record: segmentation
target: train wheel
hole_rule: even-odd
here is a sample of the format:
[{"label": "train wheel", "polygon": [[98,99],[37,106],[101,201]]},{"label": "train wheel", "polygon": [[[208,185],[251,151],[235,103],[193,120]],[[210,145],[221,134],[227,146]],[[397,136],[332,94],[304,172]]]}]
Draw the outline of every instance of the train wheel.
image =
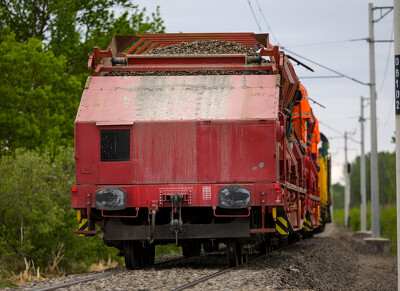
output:
[{"label": "train wheel", "polygon": [[201,253],[201,243],[199,242],[192,242],[188,241],[190,242],[183,242],[182,245],[182,252],[184,257],[188,257],[199,256]]},{"label": "train wheel", "polygon": [[143,254],[143,266],[150,266],[154,265],[155,253],[155,245],[153,244],[147,244],[143,249],[142,256]]},{"label": "train wheel", "polygon": [[234,267],[238,266],[241,262],[241,250],[239,245],[236,241],[230,240],[227,244],[227,258],[228,266],[230,267]]},{"label": "train wheel", "polygon": [[143,266],[141,249],[140,251],[139,247],[142,247],[138,243],[130,241],[126,241],[124,245],[124,252],[125,264],[127,269],[135,269],[139,268]]}]

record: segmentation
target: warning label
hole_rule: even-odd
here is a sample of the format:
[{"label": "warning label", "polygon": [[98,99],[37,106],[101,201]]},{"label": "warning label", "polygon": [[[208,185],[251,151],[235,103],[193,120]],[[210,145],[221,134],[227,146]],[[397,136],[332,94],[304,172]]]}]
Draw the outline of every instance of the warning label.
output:
[{"label": "warning label", "polygon": [[203,200],[211,200],[211,186],[203,186]]}]

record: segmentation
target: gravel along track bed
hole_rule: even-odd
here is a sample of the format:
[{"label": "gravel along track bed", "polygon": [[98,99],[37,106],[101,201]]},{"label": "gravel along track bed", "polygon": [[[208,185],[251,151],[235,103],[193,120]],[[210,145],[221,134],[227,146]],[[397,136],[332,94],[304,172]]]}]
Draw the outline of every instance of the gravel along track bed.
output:
[{"label": "gravel along track bed", "polygon": [[[372,253],[361,239],[356,238],[349,232],[343,229],[339,230],[330,226],[325,233],[321,234],[300,242],[292,247],[276,251],[219,276],[198,284],[190,290],[397,290],[397,277],[396,258],[392,256]],[[96,280],[82,283],[57,290],[170,290],[219,271],[225,267],[226,259],[223,254],[215,254],[168,263],[141,270],[126,271]],[[56,280],[26,284],[19,287],[20,291],[44,287],[43,284],[54,285],[65,279],[60,278]],[[73,275],[78,277],[83,275]]]},{"label": "gravel along track bed", "polygon": [[354,237],[351,233],[343,229],[334,229],[330,235],[321,234],[313,238],[302,241],[295,247],[277,251],[269,254],[260,260],[253,261],[246,265],[242,266],[233,272],[227,273],[197,285],[190,290],[397,290],[397,276],[396,259],[393,255],[373,254],[362,240]]}]

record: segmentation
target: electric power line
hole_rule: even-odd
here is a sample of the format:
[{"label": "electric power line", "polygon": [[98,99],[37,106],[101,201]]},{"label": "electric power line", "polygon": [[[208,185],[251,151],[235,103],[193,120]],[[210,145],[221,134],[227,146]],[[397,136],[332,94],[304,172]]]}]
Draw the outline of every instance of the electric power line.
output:
[{"label": "electric power line", "polygon": [[319,42],[306,44],[294,45],[285,46],[288,47],[292,48],[295,47],[303,47],[314,46],[325,45],[334,44],[350,42],[355,41],[353,40],[339,40],[337,41],[333,41]]},{"label": "electric power line", "polygon": [[[388,70],[388,66],[391,54],[392,48],[392,43],[390,43],[388,51],[386,63],[384,76],[381,87],[380,88],[378,91],[379,93],[383,89],[386,79],[387,72]],[[393,98],[392,97],[392,101],[385,121],[383,126],[387,126],[386,125],[389,119],[392,115],[392,111],[395,99]],[[392,25],[392,29],[391,36],[393,36],[394,29],[394,25]]]},{"label": "electric power line", "polygon": [[327,70],[339,75],[340,76],[348,79],[363,85],[365,85],[369,86],[371,84],[363,82],[351,77],[341,73],[328,67],[321,64],[317,62],[311,60],[294,52],[283,47],[282,48],[283,50],[287,50],[286,51],[310,62]]},{"label": "electric power line", "polygon": [[271,33],[277,44],[280,46],[280,44],[278,40],[272,30],[262,10],[259,4],[258,0],[256,0],[257,5],[261,14],[263,18],[265,23],[266,23],[267,27]]},{"label": "electric power line", "polygon": [[251,4],[250,0],[247,0],[249,6],[253,15],[255,21],[258,27],[260,32],[262,31],[259,23],[257,19]]},{"label": "electric power line", "polygon": [[[321,64],[311,60],[294,52],[289,50],[282,46],[282,49],[285,50],[290,53],[306,60],[314,64],[334,73],[340,76],[348,79],[363,85],[367,85],[369,86],[371,84],[363,82],[356,79],[348,76],[330,68]],[[250,8],[255,21],[261,33],[261,28],[253,9],[250,0],[247,0],[248,4]],[[271,34],[273,34],[263,13],[260,6],[259,5],[258,0],[255,1],[257,2],[260,12],[261,12],[266,23],[270,30],[271,30]],[[274,35],[273,35],[278,44],[280,44],[279,43]]]},{"label": "electric power line", "polygon": [[321,121],[318,122],[323,125],[329,129],[330,129],[335,132],[343,136],[343,132],[340,131],[328,125]]},{"label": "electric power line", "polygon": [[[384,76],[383,79],[382,84],[379,90],[377,91],[379,92],[383,89],[385,82],[388,69],[389,60],[390,60],[392,46],[392,42],[391,41],[389,47],[388,51],[386,63]],[[392,25],[392,29],[391,36],[393,36],[394,29],[394,25]]]},{"label": "electric power line", "polygon": [[299,79],[313,79],[328,78],[341,78],[341,76],[302,76],[304,77],[299,76]]}]

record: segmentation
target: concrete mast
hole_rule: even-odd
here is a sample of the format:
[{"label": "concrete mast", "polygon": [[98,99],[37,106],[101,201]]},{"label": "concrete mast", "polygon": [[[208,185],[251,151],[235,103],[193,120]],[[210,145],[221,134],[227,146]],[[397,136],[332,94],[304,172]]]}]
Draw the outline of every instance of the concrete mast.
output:
[{"label": "concrete mast", "polygon": [[376,92],[375,69],[374,35],[373,3],[369,3],[369,30],[370,74],[370,110],[371,132],[371,152],[370,161],[371,203],[371,222],[372,238],[379,238],[380,236],[379,193],[378,166],[377,141],[377,127],[376,104]]},{"label": "concrete mast", "polygon": [[360,99],[361,103],[361,114],[360,118],[361,136],[361,150],[360,167],[361,201],[361,232],[366,232],[367,228],[367,224],[366,211],[366,177],[365,164],[366,166],[365,157],[365,150],[364,127],[364,120],[365,122],[364,113],[364,102],[365,98],[361,97]]},{"label": "concrete mast", "polygon": [[348,132],[345,132],[345,178],[345,195],[344,199],[345,205],[345,227],[349,227],[349,220],[350,222],[349,214],[350,194],[350,182],[348,161],[347,148],[347,140]]}]

